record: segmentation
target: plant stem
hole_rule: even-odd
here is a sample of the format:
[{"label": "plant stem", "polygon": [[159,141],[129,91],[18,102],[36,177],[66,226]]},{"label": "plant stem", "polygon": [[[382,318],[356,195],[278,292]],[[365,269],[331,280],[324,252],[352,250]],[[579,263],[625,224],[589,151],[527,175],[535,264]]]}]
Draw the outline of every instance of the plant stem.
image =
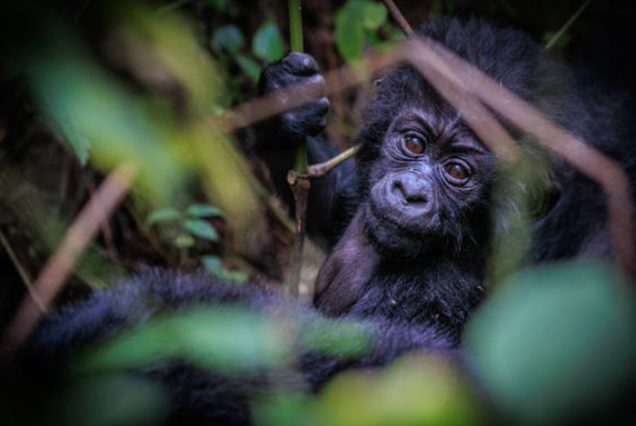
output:
[{"label": "plant stem", "polygon": [[[308,195],[311,186],[311,182],[306,174],[308,169],[307,146],[305,139],[299,145],[297,152],[294,170],[290,171],[288,175],[288,179],[295,201],[295,219],[296,223],[294,245],[290,265],[290,269],[286,284],[286,290],[288,294],[294,297],[299,297],[300,276],[302,265],[303,251],[305,232],[306,215]],[[301,7],[300,0],[288,0],[290,36],[291,51],[301,52],[304,50],[303,45],[302,26]]]},{"label": "plant stem", "polygon": [[559,30],[546,44],[545,49],[548,50],[555,46],[558,41],[567,31],[583,12],[587,7],[592,0],[586,0],[580,7],[570,18]]},{"label": "plant stem", "polygon": [[302,23],[301,10],[300,0],[288,0],[289,17],[290,37],[291,51],[301,52],[304,50],[303,43]]}]

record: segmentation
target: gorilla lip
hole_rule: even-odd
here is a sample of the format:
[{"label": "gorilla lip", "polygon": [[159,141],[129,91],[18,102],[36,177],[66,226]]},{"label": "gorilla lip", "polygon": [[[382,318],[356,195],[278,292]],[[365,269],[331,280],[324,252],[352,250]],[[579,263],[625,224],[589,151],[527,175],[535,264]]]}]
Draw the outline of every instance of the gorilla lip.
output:
[{"label": "gorilla lip", "polygon": [[420,226],[415,226],[402,223],[393,215],[387,213],[394,212],[394,209],[387,211],[378,206],[372,199],[365,210],[364,221],[369,232],[371,233],[375,240],[381,243],[383,239],[378,234],[386,232],[392,235],[399,235],[400,237],[415,241],[424,241],[426,237],[429,233]]}]

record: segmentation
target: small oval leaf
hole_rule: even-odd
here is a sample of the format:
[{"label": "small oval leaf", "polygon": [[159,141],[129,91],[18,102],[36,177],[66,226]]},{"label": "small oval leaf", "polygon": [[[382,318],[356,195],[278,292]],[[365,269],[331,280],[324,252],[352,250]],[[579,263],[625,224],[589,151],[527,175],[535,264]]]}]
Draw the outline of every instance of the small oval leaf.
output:
[{"label": "small oval leaf", "polygon": [[187,215],[195,217],[223,217],[224,213],[216,207],[206,204],[193,204],[188,207],[186,211]]},{"label": "small oval leaf", "polygon": [[206,239],[212,241],[218,241],[219,237],[217,232],[215,228],[209,223],[203,220],[194,219],[190,219],[183,222],[183,228],[193,235],[200,238]]},{"label": "small oval leaf", "polygon": [[258,63],[246,56],[238,54],[234,58],[241,69],[249,78],[255,82],[257,82],[259,78],[261,72],[261,68]]},{"label": "small oval leaf", "polygon": [[273,62],[282,58],[284,54],[284,45],[282,37],[277,26],[273,22],[268,21],[259,28],[254,36],[252,44],[252,51],[254,55],[268,62]]},{"label": "small oval leaf", "polygon": [[245,40],[243,34],[239,28],[234,25],[228,25],[217,28],[214,32],[212,38],[213,43],[219,47],[224,49],[234,55],[245,45]]},{"label": "small oval leaf", "polygon": [[337,12],[336,19],[336,25],[335,29],[336,37],[336,43],[339,53],[348,61],[360,58],[363,52],[365,36],[362,22],[360,18],[364,7],[364,2],[357,0],[353,0],[348,2]]},{"label": "small oval leaf", "polygon": [[217,256],[203,256],[201,260],[204,267],[207,271],[215,275],[219,275],[223,273],[223,267],[220,258]]},{"label": "small oval leaf", "polygon": [[382,26],[386,22],[387,16],[387,10],[385,5],[379,3],[371,2],[365,2],[362,11],[362,23],[363,27],[369,30],[376,30]]},{"label": "small oval leaf", "polygon": [[148,215],[146,221],[146,226],[151,226],[156,223],[161,222],[176,220],[181,217],[181,212],[174,208],[169,207],[155,210]]}]

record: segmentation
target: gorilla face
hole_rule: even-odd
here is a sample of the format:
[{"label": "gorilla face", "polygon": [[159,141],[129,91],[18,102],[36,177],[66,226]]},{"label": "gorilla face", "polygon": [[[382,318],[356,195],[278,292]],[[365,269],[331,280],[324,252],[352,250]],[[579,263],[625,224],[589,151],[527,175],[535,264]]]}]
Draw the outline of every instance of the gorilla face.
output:
[{"label": "gorilla face", "polygon": [[487,208],[489,201],[489,189],[494,176],[495,160],[493,155],[482,146],[471,132],[465,127],[456,114],[428,114],[423,108],[409,107],[401,111],[392,122],[383,138],[379,157],[372,166],[369,178],[369,198],[363,206],[365,228],[371,240],[382,250],[410,256],[437,250],[460,252],[464,244],[483,243],[480,239],[490,225]]}]

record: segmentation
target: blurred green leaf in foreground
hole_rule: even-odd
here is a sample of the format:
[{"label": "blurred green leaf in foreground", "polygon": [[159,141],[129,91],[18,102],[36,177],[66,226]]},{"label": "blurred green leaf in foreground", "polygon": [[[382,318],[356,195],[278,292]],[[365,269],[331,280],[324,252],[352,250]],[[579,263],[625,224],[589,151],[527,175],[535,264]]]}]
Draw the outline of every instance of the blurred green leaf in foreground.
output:
[{"label": "blurred green leaf in foreground", "polygon": [[499,286],[475,316],[467,331],[468,349],[475,361],[475,366],[486,389],[499,408],[508,415],[525,423],[557,423],[567,420],[580,420],[584,416],[607,408],[607,403],[615,399],[635,376],[636,342],[636,301],[633,290],[617,272],[607,265],[591,262],[587,263],[573,262],[527,270]]}]

